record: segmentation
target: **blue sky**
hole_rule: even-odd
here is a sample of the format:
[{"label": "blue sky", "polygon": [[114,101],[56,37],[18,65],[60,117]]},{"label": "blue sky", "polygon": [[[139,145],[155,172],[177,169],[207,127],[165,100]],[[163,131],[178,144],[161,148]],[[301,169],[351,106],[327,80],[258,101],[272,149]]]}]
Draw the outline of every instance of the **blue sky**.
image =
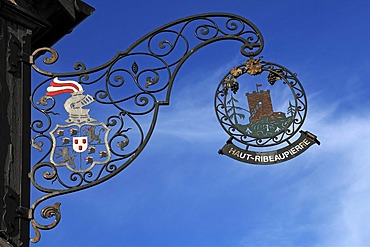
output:
[{"label": "blue sky", "polygon": [[[73,246],[77,247],[108,246],[370,246],[369,222],[370,214],[370,87],[369,81],[370,61],[370,2],[366,0],[340,1],[243,1],[239,0],[135,1],[107,1],[85,0],[96,9],[95,13],[54,46],[61,58],[49,70],[71,72],[76,61],[83,61],[90,69],[111,59],[119,51],[123,51],[143,35],[173,20],[196,14],[212,12],[227,12],[240,15],[252,21],[263,34],[265,45],[262,55],[264,60],[280,64],[297,73],[308,97],[308,116],[302,128],[316,134],[322,146],[315,145],[298,158],[273,166],[256,166],[240,163],[217,153],[228,138],[216,118],[213,106],[213,96],[220,80],[231,68],[245,62],[246,58],[239,54],[239,46],[231,42],[218,43],[202,49],[191,57],[181,69],[174,84],[170,105],[161,107],[155,131],[143,153],[127,168],[117,176],[102,184],[92,188],[50,200],[48,205],[61,201],[62,221],[52,231],[42,231],[41,241],[31,246]],[[34,188],[33,199],[40,195]],[[34,84],[40,78],[34,74]]]}]

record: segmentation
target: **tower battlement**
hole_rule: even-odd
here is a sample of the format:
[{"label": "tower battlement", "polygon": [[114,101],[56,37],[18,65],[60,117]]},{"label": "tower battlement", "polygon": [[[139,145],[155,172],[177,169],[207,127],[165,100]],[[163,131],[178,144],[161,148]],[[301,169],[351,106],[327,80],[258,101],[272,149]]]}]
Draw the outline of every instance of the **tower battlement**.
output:
[{"label": "tower battlement", "polygon": [[252,91],[252,93],[246,93],[247,97],[248,95],[257,94],[270,94],[270,90],[265,90],[267,91],[263,90],[258,90],[260,91]]}]

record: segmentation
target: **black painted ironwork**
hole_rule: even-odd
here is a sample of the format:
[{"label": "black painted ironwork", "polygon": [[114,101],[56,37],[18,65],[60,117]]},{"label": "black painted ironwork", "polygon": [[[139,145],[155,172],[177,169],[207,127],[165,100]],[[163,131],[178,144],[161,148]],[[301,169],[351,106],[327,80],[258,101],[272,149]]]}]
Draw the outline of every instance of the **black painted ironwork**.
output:
[{"label": "black painted ironwork", "polygon": [[[40,238],[40,230],[52,229],[59,223],[61,216],[60,203],[56,203],[52,206],[44,206],[40,213],[43,219],[52,219],[51,223],[39,223],[36,213],[45,201],[57,196],[78,191],[95,186],[115,176],[133,162],[145,147],[153,132],[157,120],[159,107],[169,103],[172,85],[180,68],[189,57],[199,49],[212,43],[227,40],[234,40],[241,44],[240,52],[244,57],[252,58],[260,54],[264,45],[262,34],[251,22],[244,18],[233,14],[218,13],[189,16],[163,26],[144,36],[123,52],[119,52],[108,62],[98,67],[89,69],[81,62],[76,63],[74,67],[75,71],[67,73],[51,72],[36,64],[36,58],[45,52],[51,56],[44,59],[44,64],[49,65],[57,61],[58,55],[56,51],[50,48],[40,48],[33,53],[30,61],[36,72],[47,77],[44,81],[37,82],[30,97],[33,109],[32,136],[31,142],[33,155],[39,157],[31,169],[30,176],[33,185],[44,194],[31,205],[31,223],[37,235],[30,241],[37,242]],[[277,69],[283,69],[285,74],[295,79],[294,75],[280,66],[269,63],[262,63],[264,70],[280,75]],[[62,86],[67,84],[72,97],[68,98],[60,94]],[[227,127],[227,121],[221,116],[221,122],[228,133],[232,131]],[[299,81],[295,85],[289,84],[292,89],[299,88]],[[291,132],[286,132],[281,139],[289,137]],[[258,140],[246,141],[258,145]],[[240,133],[239,141],[245,141]]]}]

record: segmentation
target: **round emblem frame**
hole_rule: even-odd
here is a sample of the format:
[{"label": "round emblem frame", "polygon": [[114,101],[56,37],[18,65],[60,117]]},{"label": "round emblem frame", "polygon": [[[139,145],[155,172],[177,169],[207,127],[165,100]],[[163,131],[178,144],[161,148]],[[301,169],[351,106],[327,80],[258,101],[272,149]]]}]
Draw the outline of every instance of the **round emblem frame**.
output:
[{"label": "round emblem frame", "polygon": [[[216,91],[214,104],[217,117],[224,130],[235,140],[247,146],[260,147],[266,147],[278,145],[287,141],[295,135],[300,129],[306,117],[307,111],[307,99],[302,85],[296,75],[283,66],[273,63],[251,59],[246,63],[235,67],[225,75],[219,84]],[[254,79],[259,76],[262,76],[267,73],[268,74],[266,78],[271,89],[279,83],[288,87],[294,99],[293,103],[288,106],[291,114],[286,125],[277,132],[273,131],[264,135],[255,133],[249,129],[246,131],[241,124],[234,122],[230,112],[241,107],[236,106],[227,106],[230,99],[230,94],[235,95],[240,92],[238,79],[245,75],[250,76]],[[257,90],[247,94],[250,98],[254,97],[255,100],[264,96],[271,91],[258,91],[258,83]],[[273,121],[275,111],[271,116],[266,116],[263,120],[267,121],[266,127],[275,125]],[[261,104],[261,107],[255,112],[254,116],[263,109],[264,104]],[[249,109],[249,113],[253,118],[253,109]],[[249,65],[254,63],[254,66]],[[249,102],[254,101],[250,99]]]},{"label": "round emblem frame", "polygon": [[[305,151],[313,144],[320,144],[316,136],[309,132],[301,130],[307,114],[307,98],[303,87],[296,74],[276,63],[261,61],[261,57],[255,60],[252,56],[247,62],[233,68],[223,77],[216,90],[214,101],[214,105],[217,118],[222,127],[230,137],[223,148],[219,150],[219,154],[224,154],[232,158],[246,163],[263,165],[280,163],[292,159]],[[302,134],[294,142],[292,138],[299,132]],[[241,143],[244,147],[237,146],[233,143]],[[265,89],[268,84],[269,89]],[[241,98],[239,94],[244,94]],[[264,89],[259,90],[260,86]]]}]

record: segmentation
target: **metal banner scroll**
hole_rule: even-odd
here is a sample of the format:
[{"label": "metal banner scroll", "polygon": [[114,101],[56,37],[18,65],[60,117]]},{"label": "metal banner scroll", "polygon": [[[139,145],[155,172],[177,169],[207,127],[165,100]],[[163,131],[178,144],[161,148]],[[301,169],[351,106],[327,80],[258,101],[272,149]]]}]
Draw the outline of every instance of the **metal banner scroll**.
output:
[{"label": "metal banner scroll", "polygon": [[282,148],[272,151],[266,151],[262,152],[250,151],[240,148],[229,142],[220,150],[221,153],[239,161],[252,164],[259,164],[263,165],[274,164],[289,160],[306,151],[309,147],[318,142],[315,136],[308,132],[301,131],[301,135],[298,140],[291,144]]}]

